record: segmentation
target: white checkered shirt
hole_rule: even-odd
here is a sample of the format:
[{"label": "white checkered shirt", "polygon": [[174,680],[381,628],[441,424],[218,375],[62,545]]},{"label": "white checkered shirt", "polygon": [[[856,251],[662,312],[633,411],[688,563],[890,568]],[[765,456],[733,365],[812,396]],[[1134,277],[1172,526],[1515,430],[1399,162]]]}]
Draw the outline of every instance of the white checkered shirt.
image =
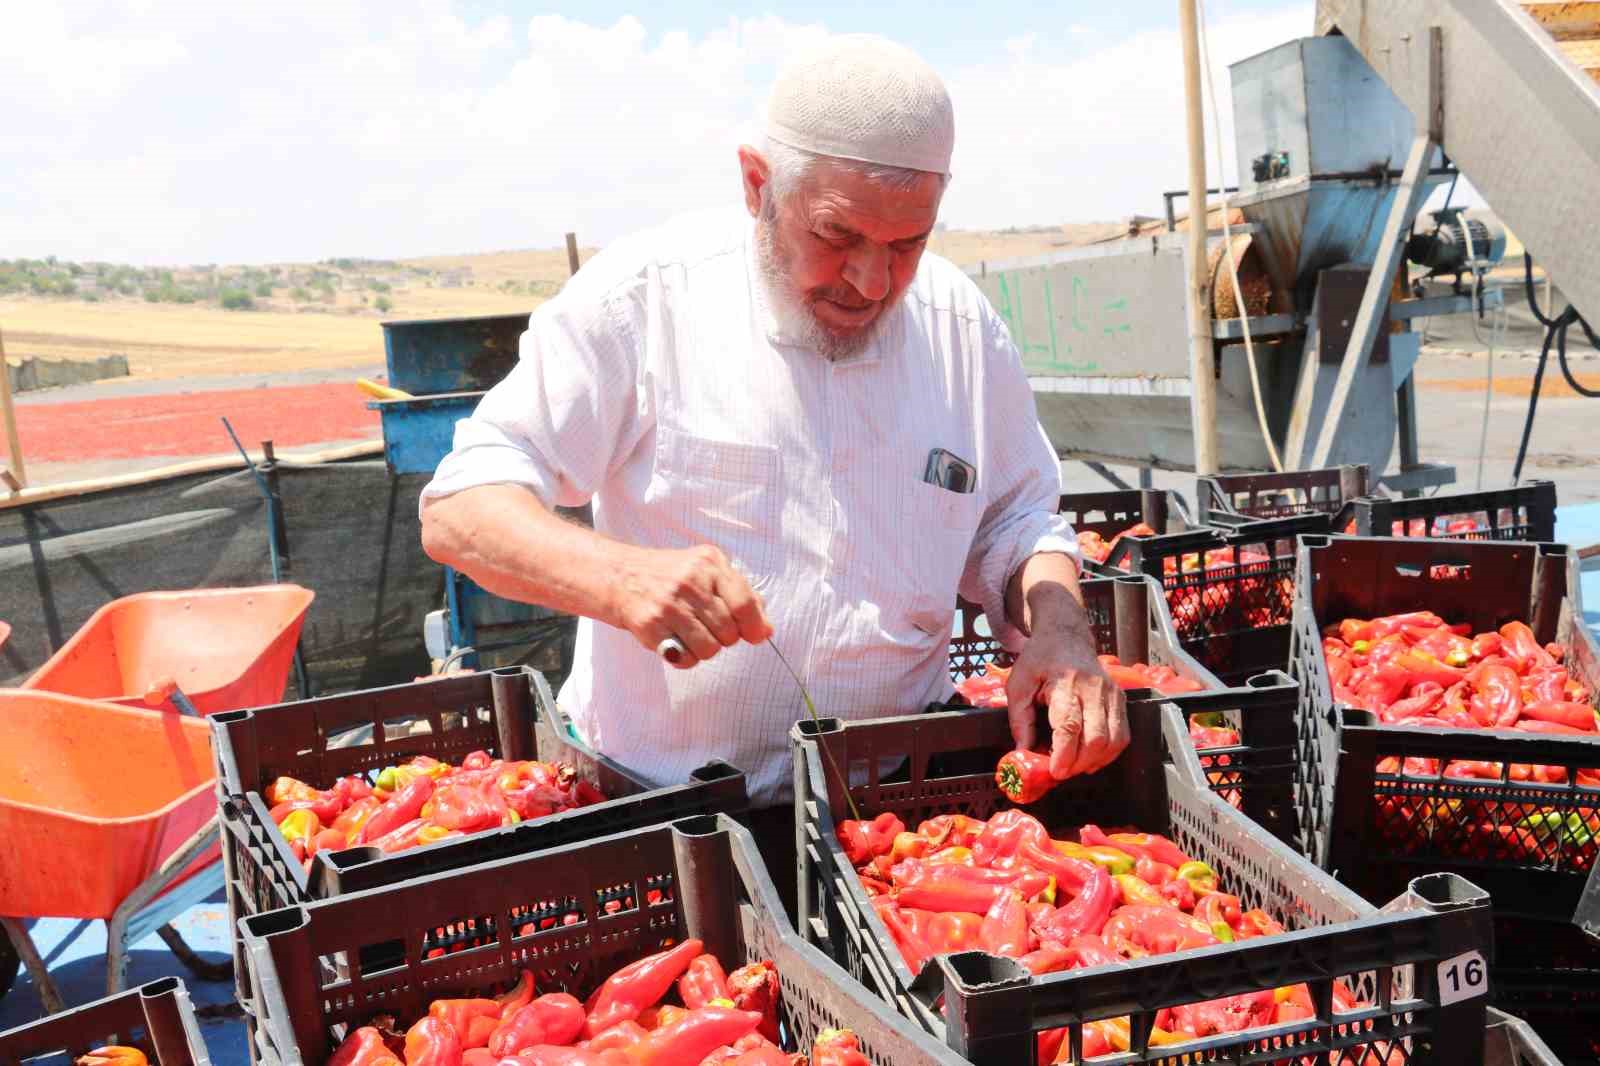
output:
[{"label": "white checkered shirt", "polygon": [[[764,299],[754,264],[753,221],[742,212],[686,216],[607,247],[531,317],[516,368],[455,429],[454,447],[422,494],[425,499],[492,482],[524,485],[548,505],[592,508],[596,531],[635,545],[670,549],[713,543],[736,562],[762,598],[780,648],[805,680],[821,715],[855,719],[910,713],[950,693],[947,652],[957,591],[1001,620],[1006,581],[1029,555],[1046,550],[1078,555],[1073,531],[1057,513],[1059,462],[1041,427],[1020,359],[1003,323],[970,280],[949,262],[926,253],[908,290],[861,355],[836,362],[785,341]],[[584,618],[579,622],[574,669],[559,698],[585,741],[655,784],[675,784],[715,756],[745,771],[756,806],[790,801],[789,728],[806,713],[798,691],[771,649],[742,643],[687,671],[670,668],[626,632]],[[962,495],[922,480],[931,448],[944,448],[976,466],[976,492]],[[1019,634],[1001,623],[996,634],[1015,648]]]}]

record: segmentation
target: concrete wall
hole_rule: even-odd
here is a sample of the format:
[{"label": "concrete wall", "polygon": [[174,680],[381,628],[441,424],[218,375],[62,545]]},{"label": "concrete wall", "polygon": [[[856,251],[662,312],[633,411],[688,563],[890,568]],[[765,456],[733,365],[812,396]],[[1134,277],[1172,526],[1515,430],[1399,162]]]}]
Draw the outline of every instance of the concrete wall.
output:
[{"label": "concrete wall", "polygon": [[79,360],[57,360],[34,358],[23,359],[19,366],[6,363],[5,370],[10,378],[13,393],[74,384],[109,378],[128,376],[129,370],[126,355],[116,354],[97,359]]}]

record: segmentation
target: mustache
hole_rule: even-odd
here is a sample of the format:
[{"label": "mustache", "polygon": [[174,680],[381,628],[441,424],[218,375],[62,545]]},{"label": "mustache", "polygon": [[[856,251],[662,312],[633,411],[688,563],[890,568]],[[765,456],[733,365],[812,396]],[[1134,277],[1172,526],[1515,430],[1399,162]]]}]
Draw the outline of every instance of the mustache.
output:
[{"label": "mustache", "polygon": [[821,299],[826,299],[849,309],[859,310],[874,306],[878,301],[866,299],[852,289],[848,291],[842,291],[832,288],[821,288],[812,290],[805,295],[808,302],[815,302]]}]

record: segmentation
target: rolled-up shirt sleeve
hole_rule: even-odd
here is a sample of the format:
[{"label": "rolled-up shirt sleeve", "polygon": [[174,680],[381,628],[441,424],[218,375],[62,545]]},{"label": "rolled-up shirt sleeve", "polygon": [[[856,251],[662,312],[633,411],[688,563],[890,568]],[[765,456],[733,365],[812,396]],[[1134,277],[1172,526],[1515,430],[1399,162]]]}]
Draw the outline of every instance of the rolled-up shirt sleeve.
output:
[{"label": "rolled-up shirt sleeve", "polygon": [[1081,570],[1082,559],[1073,528],[1058,512],[1061,491],[1060,462],[1037,417],[1036,403],[1018,352],[1002,319],[989,313],[981,326],[986,384],[981,414],[986,472],[980,468],[980,479],[988,477],[990,497],[965,567],[960,588],[963,597],[983,607],[994,636],[1013,652],[1023,643],[1023,634],[1006,618],[1005,593],[1011,577],[1031,555],[1048,552],[1068,555]]},{"label": "rolled-up shirt sleeve", "polygon": [[622,288],[578,284],[581,274],[557,297],[534,312],[520,340],[519,360],[510,373],[486,393],[470,417],[457,421],[452,447],[421,494],[419,510],[431,500],[487,484],[516,484],[530,489],[546,507],[580,507],[587,503],[617,464],[624,460],[640,436],[637,372],[639,364],[633,294]]}]

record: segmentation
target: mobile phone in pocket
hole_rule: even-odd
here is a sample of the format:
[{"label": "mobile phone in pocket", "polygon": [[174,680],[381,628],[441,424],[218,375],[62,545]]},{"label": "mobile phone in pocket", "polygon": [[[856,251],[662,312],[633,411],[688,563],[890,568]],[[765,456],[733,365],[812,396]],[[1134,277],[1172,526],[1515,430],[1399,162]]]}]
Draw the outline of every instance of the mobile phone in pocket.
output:
[{"label": "mobile phone in pocket", "polygon": [[975,491],[977,472],[974,466],[943,448],[935,448],[930,451],[924,476],[925,481],[958,493],[970,493]]}]

